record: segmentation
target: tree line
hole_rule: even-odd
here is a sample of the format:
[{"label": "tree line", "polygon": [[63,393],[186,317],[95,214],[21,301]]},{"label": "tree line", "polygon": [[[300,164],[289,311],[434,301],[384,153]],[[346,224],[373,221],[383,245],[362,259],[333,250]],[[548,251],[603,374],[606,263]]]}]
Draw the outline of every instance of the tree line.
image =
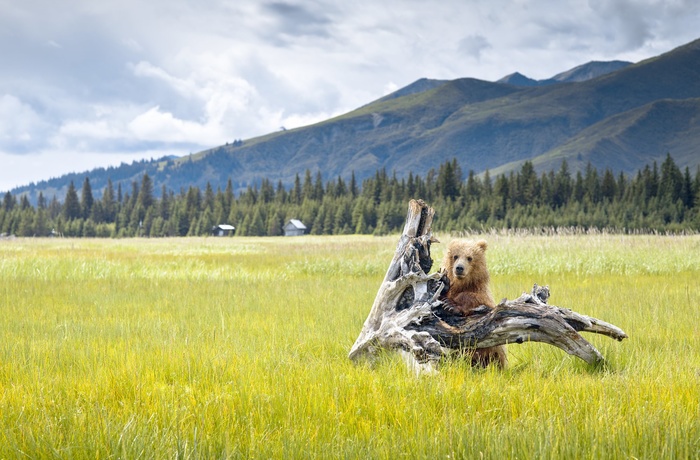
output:
[{"label": "tree line", "polygon": [[0,207],[0,234],[24,236],[46,236],[51,234],[74,237],[156,237],[209,235],[215,225],[226,223],[236,226],[235,236],[275,236],[283,234],[283,225],[291,218],[302,220],[310,234],[384,234],[402,230],[408,199],[422,198],[436,209],[435,229],[448,232],[497,228],[605,228],[623,232],[679,232],[700,230],[700,166],[693,176],[687,167],[682,172],[669,153],[659,168],[656,162],[629,176],[606,169],[600,172],[589,164],[585,171],[572,174],[564,160],[559,170],[538,174],[531,162],[525,162],[519,171],[491,178],[488,171],[479,177],[472,169],[465,177],[456,159],[446,162],[422,176],[412,174],[400,179],[382,169],[358,185],[354,174],[347,181],[339,177],[324,182],[320,172],[297,175],[291,188],[266,180],[235,195],[230,178],[225,189],[189,187],[176,193],[163,187],[157,197],[151,177],[146,173],[127,190],[109,181],[98,200],[94,197],[88,176],[79,191],[71,181],[64,202],[39,195],[36,206],[31,205],[26,195],[16,197],[7,191]]}]

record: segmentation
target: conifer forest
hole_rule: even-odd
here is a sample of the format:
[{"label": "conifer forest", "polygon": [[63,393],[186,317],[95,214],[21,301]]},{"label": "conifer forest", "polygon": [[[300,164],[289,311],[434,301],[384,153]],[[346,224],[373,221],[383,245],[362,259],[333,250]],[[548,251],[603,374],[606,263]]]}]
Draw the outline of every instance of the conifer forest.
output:
[{"label": "conifer forest", "polygon": [[558,170],[538,174],[531,162],[525,162],[517,172],[491,177],[488,172],[478,176],[473,170],[465,174],[455,158],[422,175],[412,174],[400,179],[382,169],[359,185],[353,174],[347,181],[340,177],[324,180],[321,173],[307,170],[289,187],[266,180],[235,194],[230,180],[224,190],[209,185],[203,190],[193,187],[176,191],[166,189],[154,190],[153,180],[146,173],[126,187],[110,182],[96,199],[87,176],[82,184],[70,184],[64,200],[40,195],[35,206],[24,196],[4,195],[0,208],[0,232],[5,236],[127,237],[209,236],[216,225],[229,224],[236,228],[234,236],[282,236],[284,224],[293,218],[302,221],[310,234],[385,234],[400,231],[404,221],[407,203],[410,198],[421,198],[436,209],[435,229],[442,232],[485,231],[493,229],[578,229],[585,231],[596,229],[624,233],[696,233],[700,227],[700,169],[692,174],[688,167],[681,171],[669,153],[660,166],[654,163],[629,176],[609,170],[600,171],[589,165],[583,172],[572,173],[565,161]]}]

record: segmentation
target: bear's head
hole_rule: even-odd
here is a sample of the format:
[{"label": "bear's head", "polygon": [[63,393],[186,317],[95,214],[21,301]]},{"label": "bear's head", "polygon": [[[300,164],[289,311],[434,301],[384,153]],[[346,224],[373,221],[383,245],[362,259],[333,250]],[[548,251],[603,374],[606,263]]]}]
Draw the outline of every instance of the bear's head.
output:
[{"label": "bear's head", "polygon": [[487,242],[484,240],[473,241],[465,240],[454,240],[449,243],[442,265],[450,281],[450,289],[460,292],[489,285],[489,275],[486,262],[485,252],[487,248]]}]

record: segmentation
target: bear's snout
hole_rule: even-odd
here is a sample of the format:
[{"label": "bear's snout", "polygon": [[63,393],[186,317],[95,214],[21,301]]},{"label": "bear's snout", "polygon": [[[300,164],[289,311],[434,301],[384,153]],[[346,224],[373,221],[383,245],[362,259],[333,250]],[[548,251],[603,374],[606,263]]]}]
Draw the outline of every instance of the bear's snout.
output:
[{"label": "bear's snout", "polygon": [[461,276],[465,274],[465,268],[463,264],[458,264],[454,266],[455,273],[457,276]]}]

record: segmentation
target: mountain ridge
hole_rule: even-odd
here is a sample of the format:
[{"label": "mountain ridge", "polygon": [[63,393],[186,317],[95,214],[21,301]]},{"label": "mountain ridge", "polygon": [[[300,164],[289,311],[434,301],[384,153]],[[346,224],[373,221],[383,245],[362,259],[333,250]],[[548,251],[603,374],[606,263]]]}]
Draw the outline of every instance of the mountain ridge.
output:
[{"label": "mountain ridge", "polygon": [[518,72],[514,72],[496,81],[500,83],[510,84],[516,86],[524,86],[528,87],[535,86],[543,86],[564,83],[580,82],[592,79],[625,68],[633,63],[626,61],[613,60],[615,61],[591,61],[555,75],[547,79],[539,80],[532,79]]}]

